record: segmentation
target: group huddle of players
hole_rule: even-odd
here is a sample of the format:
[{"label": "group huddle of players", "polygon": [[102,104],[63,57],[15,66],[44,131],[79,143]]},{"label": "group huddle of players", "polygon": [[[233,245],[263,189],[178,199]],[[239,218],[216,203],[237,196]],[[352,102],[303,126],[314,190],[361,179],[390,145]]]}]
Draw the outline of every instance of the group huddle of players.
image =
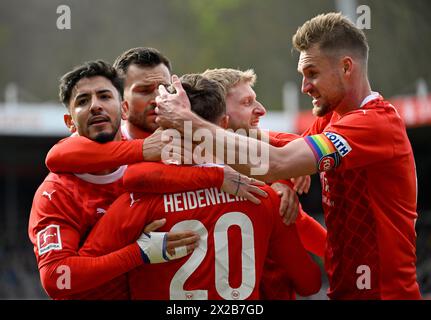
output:
[{"label": "group huddle of players", "polygon": [[[273,148],[290,150],[289,145],[301,146],[314,164],[310,174],[320,172],[322,184],[322,199],[328,231],[301,209],[294,189],[307,189],[308,176],[291,181],[289,174],[277,176],[286,178],[266,184],[245,176],[216,161],[201,166],[169,165],[160,162],[162,144],[156,110],[160,85],[167,87],[171,84],[171,63],[158,51],[151,48],[133,48],[120,55],[112,66],[100,60],[86,63],[65,74],[60,81],[60,99],[68,111],[64,120],[72,134],[52,147],[45,160],[50,172],[35,194],[29,222],[29,237],[33,244],[43,287],[51,298],[60,299],[295,299],[296,294],[306,296],[319,292],[321,285],[321,271],[308,253],[324,258],[330,284],[329,297],[343,299],[379,299],[420,298],[415,272],[414,222],[416,216],[415,188],[410,188],[415,175],[413,158],[403,125],[394,108],[377,93],[366,94],[358,109],[343,116],[333,110],[319,116],[311,128],[301,135],[269,132],[267,139]],[[253,71],[221,68],[172,79],[177,92],[184,89],[192,111],[205,121],[222,129],[259,130],[259,118],[265,114],[265,109],[257,100],[253,87],[256,77]],[[315,58],[311,49],[303,47],[300,60],[304,77],[302,90],[314,98],[313,103],[318,110],[326,94],[311,70],[319,67],[307,63]],[[338,13],[315,17],[345,23]],[[393,171],[395,167],[409,174],[401,177]],[[393,234],[400,234],[407,239],[398,240]],[[388,192],[396,199],[387,202]],[[378,179],[383,174],[387,180]]]}]

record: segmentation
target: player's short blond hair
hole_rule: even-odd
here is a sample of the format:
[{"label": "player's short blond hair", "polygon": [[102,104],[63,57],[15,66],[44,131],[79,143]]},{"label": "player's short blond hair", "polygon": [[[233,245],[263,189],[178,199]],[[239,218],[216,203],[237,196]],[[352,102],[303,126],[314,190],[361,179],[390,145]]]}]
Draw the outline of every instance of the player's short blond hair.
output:
[{"label": "player's short blond hair", "polygon": [[334,51],[347,50],[365,61],[367,60],[369,47],[366,37],[363,31],[358,28],[350,21],[339,13],[332,13],[321,14],[307,21],[301,26],[298,29],[292,39],[293,46],[299,52],[310,49],[313,45],[318,45],[320,50],[327,51]]},{"label": "player's short blond hair", "polygon": [[229,90],[241,82],[245,82],[251,86],[254,86],[257,77],[253,69],[249,69],[245,71],[235,69],[227,68],[218,68],[214,69],[208,69],[201,74],[206,78],[218,82],[224,89],[227,95]]}]

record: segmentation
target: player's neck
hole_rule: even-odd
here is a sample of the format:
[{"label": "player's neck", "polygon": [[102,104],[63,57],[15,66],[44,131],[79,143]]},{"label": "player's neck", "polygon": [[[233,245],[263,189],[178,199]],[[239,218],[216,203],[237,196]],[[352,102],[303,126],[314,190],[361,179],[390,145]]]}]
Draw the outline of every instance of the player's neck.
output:
[{"label": "player's neck", "polygon": [[335,112],[341,116],[348,112],[361,108],[361,104],[365,98],[371,94],[371,89],[368,81],[369,80],[365,79],[359,82],[346,92],[345,96],[341,103],[339,104],[335,110]]},{"label": "player's neck", "polygon": [[[114,172],[119,169],[117,168],[113,168],[115,169],[109,169],[96,172],[92,172],[89,174],[96,175],[106,175]],[[122,140],[121,131],[122,130],[118,130],[117,133],[114,138],[113,141],[120,141]]]},{"label": "player's neck", "polygon": [[137,127],[129,122],[126,122],[126,128],[129,135],[131,139],[144,139],[151,135],[153,133],[151,132],[145,131]]}]

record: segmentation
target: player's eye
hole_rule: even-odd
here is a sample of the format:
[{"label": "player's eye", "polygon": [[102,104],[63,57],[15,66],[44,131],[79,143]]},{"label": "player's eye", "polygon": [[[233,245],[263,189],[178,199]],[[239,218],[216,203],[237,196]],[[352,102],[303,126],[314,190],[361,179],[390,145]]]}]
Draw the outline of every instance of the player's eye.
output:
[{"label": "player's eye", "polygon": [[246,99],[243,104],[246,106],[251,106],[253,104],[253,100],[251,99]]},{"label": "player's eye", "polygon": [[88,101],[88,99],[86,98],[81,98],[83,99],[80,99],[77,101],[77,105],[80,106],[81,106],[85,105]]},{"label": "player's eye", "polygon": [[309,78],[315,78],[317,76],[317,72],[313,71],[309,71],[307,75],[308,75]]},{"label": "player's eye", "polygon": [[142,87],[138,88],[137,92],[143,94],[149,94],[154,93],[152,92],[156,89],[155,88],[154,86],[145,86],[147,87]]},{"label": "player's eye", "polygon": [[104,100],[107,100],[111,98],[112,97],[108,94],[102,94],[100,98]]}]

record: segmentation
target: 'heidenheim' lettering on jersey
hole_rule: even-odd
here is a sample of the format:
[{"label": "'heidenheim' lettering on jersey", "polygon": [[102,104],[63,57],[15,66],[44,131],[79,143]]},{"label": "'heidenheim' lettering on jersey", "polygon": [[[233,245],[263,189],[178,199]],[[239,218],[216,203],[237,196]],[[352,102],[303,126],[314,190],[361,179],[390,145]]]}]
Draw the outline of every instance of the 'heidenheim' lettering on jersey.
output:
[{"label": "'heidenheim' lettering on jersey", "polygon": [[164,205],[165,213],[174,212],[178,212],[186,210],[191,210],[217,204],[239,201],[246,201],[244,197],[233,196],[220,190],[217,188],[212,188],[208,189],[203,189],[181,193],[167,194],[164,195]]}]

